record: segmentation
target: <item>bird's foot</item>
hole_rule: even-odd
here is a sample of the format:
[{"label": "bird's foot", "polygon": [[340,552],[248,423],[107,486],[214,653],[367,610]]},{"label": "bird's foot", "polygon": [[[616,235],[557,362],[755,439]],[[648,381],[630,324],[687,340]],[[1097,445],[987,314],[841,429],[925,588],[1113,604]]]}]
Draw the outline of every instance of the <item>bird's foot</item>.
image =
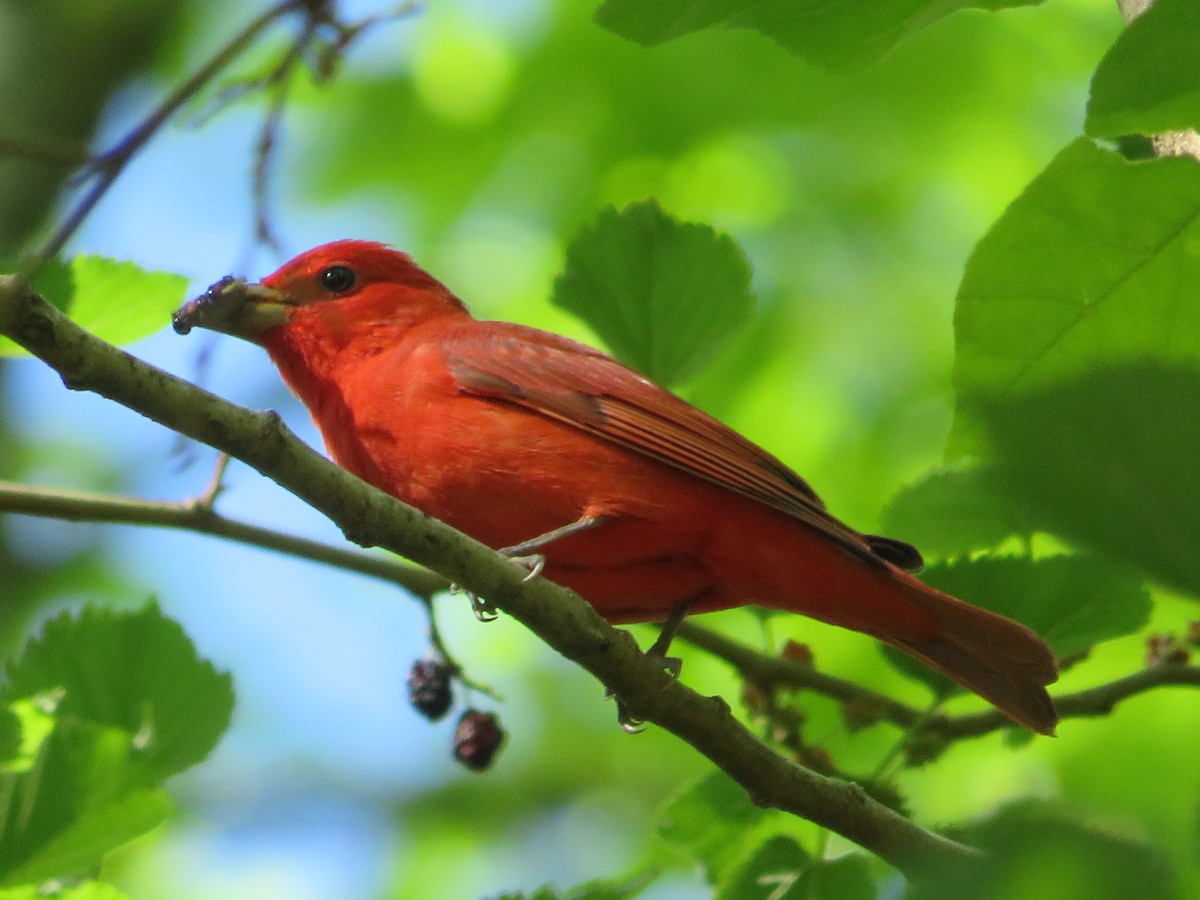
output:
[{"label": "bird's foot", "polygon": [[639,734],[645,731],[647,726],[644,721],[633,715],[618,698],[617,703],[618,723],[624,732],[631,735]]},{"label": "bird's foot", "polygon": [[529,582],[542,572],[546,563],[546,557],[542,554],[512,555],[507,553],[505,549],[498,552],[508,555],[510,562],[519,567],[528,570],[522,581],[523,584]]},{"label": "bird's foot", "polygon": [[610,690],[605,691],[605,700],[614,700],[617,708],[617,718],[619,726],[629,735],[642,733],[646,728],[645,721],[635,716],[628,708],[622,699]]},{"label": "bird's foot", "polygon": [[653,661],[659,664],[663,670],[669,674],[672,678],[678,679],[682,670],[682,659],[677,657],[672,657],[662,656],[649,651],[645,654]]},{"label": "bird's foot", "polygon": [[476,595],[472,592],[467,591],[471,605],[472,611],[478,621],[485,622],[489,622],[493,621],[499,617],[499,612],[496,606],[489,601]]},{"label": "bird's foot", "polygon": [[677,657],[671,657],[666,655],[673,638],[675,629],[664,628],[657,639],[645,652],[646,657],[657,664],[672,677],[677,679],[680,675],[682,668],[682,660]]},{"label": "bird's foot", "polygon": [[496,606],[468,589],[462,588],[457,583],[451,583],[448,590],[452,594],[463,593],[467,596],[476,619],[482,622],[491,622],[499,617],[499,612]]},{"label": "bird's foot", "polygon": [[[605,692],[605,700],[614,700],[616,704],[618,724],[627,734],[637,734],[645,730],[646,722],[632,713],[623,699],[610,689]],[[682,668],[682,660],[676,657],[667,657],[663,655],[664,648],[660,649],[657,642],[646,653],[647,658],[659,666],[673,678],[678,679]]]}]

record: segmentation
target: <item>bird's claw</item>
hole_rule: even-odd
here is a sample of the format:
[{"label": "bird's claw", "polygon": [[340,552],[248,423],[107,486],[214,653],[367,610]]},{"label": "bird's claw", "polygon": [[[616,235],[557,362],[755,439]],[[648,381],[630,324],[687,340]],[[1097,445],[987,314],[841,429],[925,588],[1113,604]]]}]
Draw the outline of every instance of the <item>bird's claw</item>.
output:
[{"label": "bird's claw", "polygon": [[471,592],[467,592],[471,605],[472,611],[477,620],[481,622],[490,622],[495,620],[499,617],[499,613],[495,605]]},{"label": "bird's claw", "polygon": [[670,675],[673,679],[678,679],[682,670],[682,659],[678,657],[659,657],[657,661],[660,662],[662,669]]},{"label": "bird's claw", "polygon": [[542,554],[534,554],[515,556],[509,556],[510,561],[519,567],[523,568],[528,570],[526,575],[522,580],[522,584],[528,583],[542,572],[546,563],[546,557]]},{"label": "bird's claw", "polygon": [[618,722],[623,731],[627,734],[632,735],[640,734],[646,730],[646,725],[643,720],[639,719],[631,714],[626,710],[622,709],[620,704],[618,704]]},{"label": "bird's claw", "polygon": [[[618,723],[627,734],[637,734],[645,730],[646,723],[631,712],[623,700],[610,689],[606,689],[604,696],[606,700],[614,700],[616,704]],[[682,668],[682,660],[677,657],[666,657],[655,647],[651,647],[645,654],[649,659],[659,665],[672,679],[678,679]]]},{"label": "bird's claw", "polygon": [[623,701],[609,689],[605,691],[605,700],[615,700],[617,708],[618,725],[629,735],[642,733],[646,728],[645,722],[631,713]]},{"label": "bird's claw", "polygon": [[448,591],[452,594],[463,593],[467,596],[476,619],[482,622],[491,622],[499,617],[499,613],[494,605],[468,589],[463,588],[456,583],[451,583]]}]

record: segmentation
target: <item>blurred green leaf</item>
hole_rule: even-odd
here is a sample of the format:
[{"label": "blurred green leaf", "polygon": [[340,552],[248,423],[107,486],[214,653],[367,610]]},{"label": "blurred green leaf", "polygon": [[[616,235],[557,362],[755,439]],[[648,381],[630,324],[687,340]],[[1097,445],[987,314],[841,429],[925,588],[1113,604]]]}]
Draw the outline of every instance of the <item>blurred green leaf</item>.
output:
[{"label": "blurred green leaf", "polygon": [[1195,62],[1195,48],[1200,45],[1200,8],[1194,0],[1158,0],[1132,21],[1100,62],[1092,82],[1085,127],[1088,134],[1099,137],[1114,137],[1126,134],[1150,134],[1170,130],[1200,127],[1200,69]]},{"label": "blurred green leaf", "polygon": [[657,873],[651,872],[624,879],[611,879],[595,880],[567,889],[559,889],[548,885],[540,887],[532,893],[519,892],[506,892],[490,898],[488,900],[628,900],[638,895],[657,878]]},{"label": "blurred green leaf", "polygon": [[1146,362],[1106,368],[1033,393],[982,407],[980,413],[994,444],[1006,490],[1041,528],[1140,567],[1158,580],[1200,596],[1200,554],[1196,553],[1195,514],[1200,507],[1200,476],[1194,463],[1200,439],[1196,400],[1200,395],[1200,370],[1181,366],[1159,366]]},{"label": "blurred green leaf", "polygon": [[1143,567],[1159,580],[1200,594],[1200,569],[1191,538],[1200,485],[1189,457],[1200,436],[1192,400],[1200,382],[1200,307],[1191,296],[1200,280],[1200,166],[1191,160],[1128,161],[1083,139],[1062,151],[976,247],[959,292],[955,378],[959,394],[958,428],[990,439],[1007,495],[1031,525]]},{"label": "blurred green leaf", "polygon": [[9,885],[75,876],[96,867],[105,853],[158,825],[171,811],[170,801],[162,791],[147,787],[146,771],[131,760],[129,736],[118,730],[68,720],[58,721],[50,735],[40,744],[29,768],[0,774],[0,882]]},{"label": "blurred green leaf", "polygon": [[730,865],[729,870],[718,882],[714,900],[792,900],[820,896],[805,892],[804,878],[814,864],[810,856],[792,837],[776,834],[767,838],[752,848],[747,857]]},{"label": "blurred green leaf", "polygon": [[51,303],[61,310],[68,310],[74,301],[75,287],[75,274],[72,266],[59,258],[54,258],[45,264],[38,272],[32,281],[34,289]]},{"label": "blurred green leaf", "polygon": [[127,900],[127,895],[112,885],[102,882],[88,881],[76,885],[64,886],[54,890],[45,885],[28,885],[14,888],[0,889],[0,900]]},{"label": "blurred green leaf", "polygon": [[794,838],[781,834],[772,834],[751,847],[743,858],[730,864],[717,886],[714,900],[831,900],[875,900],[876,891],[864,856],[852,855],[833,860],[813,859]]},{"label": "blurred green leaf", "polygon": [[1135,359],[1190,360],[1200,356],[1200,304],[1193,301],[1194,286],[1200,282],[1200,165],[1189,159],[1165,159],[1134,163],[1083,138],[1065,148],[1010,207],[977,246],[967,266],[957,301],[955,378],[960,413],[979,400],[1037,388],[1097,365]]},{"label": "blurred green leaf", "polygon": [[1029,0],[990,0],[977,4],[969,0],[878,0],[867,4],[857,0],[658,0],[652,3],[641,0],[606,0],[596,12],[596,22],[614,33],[645,46],[653,46],[700,29],[715,27],[744,27],[756,29],[796,55],[834,71],[861,67],[878,61],[902,39],[958,9],[977,5],[988,9],[1029,5]]},{"label": "blurred green leaf", "polygon": [[[80,325],[110,343],[118,345],[128,344],[161,330],[169,320],[170,315],[183,301],[188,279],[175,274],[144,270],[134,263],[83,254],[71,260],[68,272],[61,264],[53,264],[35,281],[35,287]],[[0,337],[0,353],[17,354],[25,352],[9,341]]]},{"label": "blurred green leaf", "polygon": [[555,281],[553,303],[585,320],[621,360],[660,384],[669,385],[688,379],[711,361],[739,327],[747,323],[755,308],[750,289],[751,267],[733,240],[706,225],[679,222],[651,200],[629,205],[619,212],[609,207],[575,237],[567,248],[565,269]]},{"label": "blurred green leaf", "polygon": [[710,884],[716,883],[725,868],[741,854],[743,846],[752,839],[750,831],[767,817],[767,811],[751,802],[744,789],[722,772],[716,771],[706,776],[679,795],[666,803],[662,811],[659,830],[662,837],[690,855],[703,866]]},{"label": "blurred green leaf", "polygon": [[170,813],[173,805],[159,786],[165,778],[203,759],[227,725],[233,701],[229,678],[199,658],[182,629],[151,604],[137,612],[117,612],[88,608],[75,616],[65,612],[47,622],[16,662],[10,663],[3,699],[21,714],[24,742],[20,757],[0,774],[0,880],[9,885],[69,877],[94,869],[107,852],[159,825]]},{"label": "blurred green leaf", "polygon": [[1061,658],[1079,655],[1098,643],[1136,632],[1147,625],[1152,608],[1150,597],[1137,576],[1097,555],[1063,555],[1031,560],[1023,557],[984,557],[935,565],[922,574],[922,579],[936,588],[1021,622],[1041,635]]},{"label": "blurred green leaf", "polygon": [[4,706],[0,708],[0,766],[16,757],[21,750],[22,734],[22,728],[20,719],[11,708]]},{"label": "blurred green leaf", "polygon": [[10,701],[58,688],[66,690],[56,714],[118,728],[133,738],[138,760],[160,779],[181,772],[209,755],[229,723],[233,708],[233,686],[229,677],[200,657],[179,623],[165,617],[153,603],[136,612],[114,612],[89,606],[75,616],[66,611],[49,620],[15,663],[9,665],[5,695]]},{"label": "blurred green leaf", "polygon": [[912,543],[928,558],[954,558],[971,552],[995,547],[1014,535],[1028,535],[1034,530],[1028,518],[996,479],[995,473],[987,467],[965,463],[932,470],[917,481],[903,488],[893,498],[883,512],[881,529],[884,533]]},{"label": "blurred green leaf", "polygon": [[816,861],[804,876],[805,892],[802,896],[814,900],[873,900],[877,896],[874,883],[870,873],[867,859],[861,855],[851,854],[833,860],[824,859]]},{"label": "blurred green leaf", "polygon": [[1080,822],[1076,817],[1057,806],[1031,801],[1014,804],[952,836],[985,852],[985,856],[929,870],[910,882],[906,900],[1077,900],[1126,900],[1133,897],[1146,900],[1175,900],[1182,897],[1178,877],[1168,855],[1158,847]]},{"label": "blurred green leaf", "polygon": [[[36,3],[0,3],[4,24],[0,38],[0,115],[5,136],[28,139],[63,151],[68,159],[77,154],[81,163],[92,142],[111,138],[107,127],[94,134],[103,115],[121,103],[122,90],[129,81],[139,78],[142,85],[149,65],[176,33],[175,25],[185,18],[186,5],[176,0],[124,0],[119,4],[92,4],[75,0],[40,0]],[[0,166],[0,253],[8,254],[26,244],[60,207],[54,200],[77,166],[32,159],[6,158]]]},{"label": "blurred green leaf", "polygon": [[[934,587],[973,604],[1018,620],[1042,636],[1060,659],[1078,655],[1098,643],[1138,631],[1148,623],[1152,607],[1150,597],[1136,576],[1101,557],[1078,555],[1035,559],[1008,556],[965,559],[930,566],[920,577]],[[959,690],[952,682],[892,647],[883,648],[886,657],[897,669],[931,687],[941,698]]]},{"label": "blurred green leaf", "polygon": [[154,603],[136,612],[118,612],[88,607],[75,616],[67,611],[46,622],[39,636],[28,644],[20,658],[9,666],[5,696],[9,702],[60,687],[66,692],[55,714],[120,729],[132,740],[137,759],[161,780],[206,758],[228,725],[234,701],[230,677],[198,657],[194,646],[179,624],[163,616]]},{"label": "blurred green leaf", "polygon": [[[174,810],[174,804],[163,789],[152,789],[127,793],[111,803],[82,811],[79,817],[26,861],[5,876],[8,884],[39,883],[61,877],[65,874],[84,872],[95,868],[104,855],[125,843],[152,830],[166,820]],[[102,891],[94,896],[106,896]]]}]

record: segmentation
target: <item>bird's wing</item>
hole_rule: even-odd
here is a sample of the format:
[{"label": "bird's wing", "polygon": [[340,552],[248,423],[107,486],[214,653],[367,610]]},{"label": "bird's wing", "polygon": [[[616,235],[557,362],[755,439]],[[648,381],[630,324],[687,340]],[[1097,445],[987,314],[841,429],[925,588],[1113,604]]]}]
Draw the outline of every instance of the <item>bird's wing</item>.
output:
[{"label": "bird's wing", "polygon": [[512,404],[545,415],[776,509],[812,527],[857,556],[878,563],[888,561],[906,568],[919,563],[919,553],[901,542],[861,535],[829,514],[812,488],[787,466],[723,424],[601,352],[550,333],[506,323],[476,322],[448,338],[445,346],[449,368],[461,392]]}]

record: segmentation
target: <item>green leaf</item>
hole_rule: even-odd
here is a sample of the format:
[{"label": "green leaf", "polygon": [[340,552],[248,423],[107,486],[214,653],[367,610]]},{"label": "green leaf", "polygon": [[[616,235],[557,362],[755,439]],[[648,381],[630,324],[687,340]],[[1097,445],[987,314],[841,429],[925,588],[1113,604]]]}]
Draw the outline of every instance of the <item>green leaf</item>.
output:
[{"label": "green leaf", "polygon": [[943,591],[1026,624],[1048,642],[1060,659],[1078,655],[1099,643],[1139,631],[1148,623],[1153,603],[1138,577],[1101,557],[1086,555],[1062,555],[1031,560],[1023,557],[985,557],[931,566],[922,576],[926,582]]},{"label": "green leaf", "polygon": [[681,222],[664,212],[654,200],[629,205],[619,212],[610,207],[602,210],[593,224],[583,229],[568,245],[564,270],[555,281],[553,302],[587,322],[622,361],[661,384],[670,385],[688,379],[712,360],[733,334],[753,313],[754,301],[749,289],[751,274],[749,264],[733,240],[706,225]]},{"label": "green leaf", "polygon": [[1200,595],[1200,569],[1191,538],[1200,485],[1192,463],[1200,432],[1191,401],[1200,382],[1200,309],[1193,295],[1200,280],[1200,164],[1183,158],[1132,163],[1085,140],[1069,145],[1029,187],[978,246],[967,268],[958,299],[956,377],[958,400],[956,432],[991,440],[1008,494],[1033,525],[1140,566],[1160,580]]},{"label": "green leaf", "polygon": [[5,695],[10,701],[57,688],[66,690],[57,714],[120,729],[132,738],[140,762],[162,779],[204,760],[228,725],[234,702],[230,678],[196,655],[195,647],[179,625],[163,616],[153,603],[138,612],[117,612],[89,607],[76,616],[64,612],[46,623],[39,637],[29,643],[18,661],[10,665]]},{"label": "green leaf", "polygon": [[1200,508],[1200,474],[1196,466],[1196,450],[1200,445],[1200,421],[1195,400],[1200,396],[1200,370],[1191,367],[1154,365],[1148,362],[1105,368],[1058,385],[981,408],[980,415],[989,433],[1008,494],[1027,511],[1038,527],[1142,568],[1158,581],[1200,596],[1200,555],[1196,551],[1195,512]]},{"label": "green leaf", "polygon": [[1161,848],[1082,823],[1070,813],[1051,804],[1024,802],[1010,806],[953,836],[985,852],[981,856],[948,863],[944,861],[911,880],[905,900],[1078,900],[1124,900],[1131,897],[1175,900],[1184,896],[1170,858]]},{"label": "green leaf", "polygon": [[145,789],[145,770],[130,762],[130,737],[119,730],[66,720],[58,722],[53,731],[39,745],[29,767],[0,773],[0,883],[11,884],[75,876],[98,865],[103,854],[158,824],[170,808],[165,796]]},{"label": "green leaf", "polygon": [[42,885],[28,885],[14,888],[0,889],[0,900],[128,900],[128,896],[112,885],[103,882],[89,881],[49,892]]},{"label": "green leaf", "polygon": [[804,884],[806,892],[803,896],[812,900],[875,900],[876,892],[867,861],[863,856],[852,854],[831,860],[817,860],[805,875]]},{"label": "green leaf", "polygon": [[629,900],[639,894],[659,876],[657,872],[649,871],[624,879],[596,879],[568,889],[561,890],[549,885],[543,885],[530,894],[520,891],[504,893],[490,897],[489,900]]},{"label": "green leaf", "polygon": [[48,621],[9,669],[3,699],[20,715],[23,737],[22,756],[0,773],[0,881],[10,884],[72,877],[95,868],[107,852],[157,826],[171,811],[171,802],[159,786],[164,778],[200,760],[208,753],[228,723],[233,697],[228,678],[200,659],[182,629],[151,604],[137,612],[119,612],[87,608],[75,617],[66,612]]},{"label": "green leaf", "polygon": [[777,834],[769,837],[754,847],[746,858],[731,865],[728,875],[721,878],[713,900],[795,900],[816,896],[805,891],[803,880],[814,864],[810,856],[792,837]]},{"label": "green leaf", "polygon": [[1148,9],[1131,22],[1102,59],[1093,78],[1085,126],[1087,133],[1099,137],[1114,137],[1126,134],[1146,134],[1200,127],[1200,67],[1196,66],[1195,51],[1200,44],[1200,6],[1193,0],[1157,0]]},{"label": "green leaf", "polygon": [[[77,324],[112,344],[121,345],[128,344],[161,330],[169,320],[171,312],[183,302],[188,279],[175,274],[144,270],[135,263],[82,254],[69,263],[72,288],[68,291],[65,275],[61,270],[52,269],[34,284],[41,291],[45,291],[47,299],[68,314]],[[0,353],[24,353],[5,338],[0,345]]]},{"label": "green leaf", "polygon": [[767,811],[753,804],[743,788],[722,772],[713,772],[667,803],[663,808],[659,830],[662,837],[696,859],[704,867],[709,883],[715,883],[722,871],[738,854],[752,828],[764,821]]},{"label": "green leaf", "polygon": [[12,761],[21,752],[22,734],[22,725],[19,717],[10,707],[0,707],[0,765]]},{"label": "green leaf", "polygon": [[28,860],[5,877],[7,883],[15,884],[45,881],[93,868],[111,850],[154,829],[171,815],[175,806],[164,790],[154,789],[130,793],[107,805],[86,811],[68,827],[40,849]]},{"label": "green leaf", "polygon": [[[1075,656],[1101,642],[1136,632],[1147,625],[1152,608],[1151,599],[1138,578],[1102,557],[1082,556],[1056,556],[1033,560],[1023,557],[981,557],[930,566],[921,576],[929,585],[964,600],[1021,622],[1045,638],[1060,659]],[[944,697],[960,689],[947,679],[893,648],[884,647],[885,657],[901,672],[932,687],[936,696]]]},{"label": "green leaf", "polygon": [[148,271],[127,260],[120,262],[97,256],[79,256],[71,262],[76,287],[74,301],[67,311],[78,324],[110,343],[121,345],[128,344],[161,330],[169,321],[171,313],[185,300],[187,279],[179,275],[158,271]]},{"label": "green leaf", "polygon": [[958,9],[974,6],[991,9],[1031,5],[1030,0],[985,0],[981,4],[966,0],[874,0],[868,4],[858,0],[635,0],[606,0],[596,12],[595,22],[615,33],[644,46],[653,46],[694,31],[715,27],[746,27],[756,29],[788,50],[815,64],[836,71],[865,66],[879,61],[901,40]]},{"label": "green leaf", "polygon": [[978,401],[1036,388],[1099,365],[1139,359],[1191,360],[1200,357],[1200,304],[1194,302],[1194,286],[1200,282],[1200,165],[1190,159],[1165,159],[1133,163],[1082,138],[1063,150],[1012,205],[977,246],[967,266],[957,300],[955,377],[960,416]]},{"label": "green leaf", "polygon": [[882,513],[882,532],[913,544],[928,558],[954,558],[976,551],[996,547],[1013,536],[1028,535],[1035,530],[1026,513],[997,481],[995,472],[989,467],[965,463],[932,470],[919,480],[901,489]]}]

